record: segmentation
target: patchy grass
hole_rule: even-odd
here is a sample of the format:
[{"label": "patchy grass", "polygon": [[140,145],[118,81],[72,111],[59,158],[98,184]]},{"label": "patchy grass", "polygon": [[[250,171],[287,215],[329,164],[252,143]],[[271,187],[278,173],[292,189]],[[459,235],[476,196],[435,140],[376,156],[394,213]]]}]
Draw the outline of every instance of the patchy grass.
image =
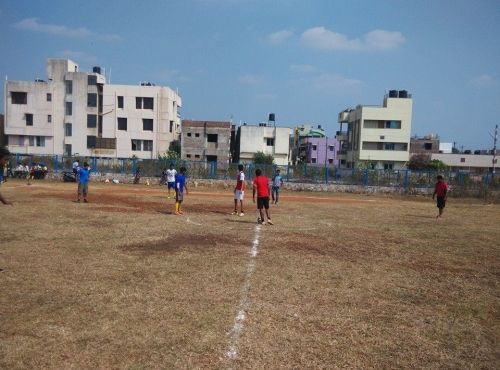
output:
[{"label": "patchy grass", "polygon": [[[275,225],[262,227],[259,250],[252,273],[248,275],[249,254],[255,235],[255,210],[248,193],[245,217],[232,216],[232,194],[198,188],[185,198],[185,216],[172,216],[173,202],[160,187],[102,184],[90,184],[90,204],[75,204],[75,184],[37,182],[27,187],[24,182],[10,181],[2,186],[2,193],[15,203],[14,207],[1,206],[0,295],[0,368],[123,368],[128,369],[183,368],[499,368],[500,292],[500,205],[486,205],[470,200],[449,199],[443,221],[435,222],[436,207],[431,200],[314,193],[283,193],[280,205],[271,209]],[[237,359],[225,357],[245,283],[249,285],[249,303],[237,347]]]}]

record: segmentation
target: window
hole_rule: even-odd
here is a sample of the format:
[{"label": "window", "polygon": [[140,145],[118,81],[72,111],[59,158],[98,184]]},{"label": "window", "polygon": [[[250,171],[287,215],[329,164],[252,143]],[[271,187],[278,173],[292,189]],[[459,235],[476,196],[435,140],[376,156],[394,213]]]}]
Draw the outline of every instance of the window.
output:
[{"label": "window", "polygon": [[173,131],[173,127],[174,121],[170,121],[169,126],[169,132],[172,133]]},{"label": "window", "polygon": [[118,130],[128,131],[127,130],[127,118],[118,118]]},{"label": "window", "polygon": [[117,99],[118,108],[124,108],[124,97],[122,96],[118,96]]},{"label": "window", "polygon": [[72,123],[66,123],[65,126],[65,136],[67,137],[71,137],[72,135]]},{"label": "window", "polygon": [[88,85],[96,85],[97,83],[97,76],[93,75],[88,75]]},{"label": "window", "polygon": [[392,170],[394,166],[392,163],[384,163],[384,170]]},{"label": "window", "polygon": [[146,131],[153,131],[153,119],[143,119],[143,130]]},{"label": "window", "polygon": [[191,154],[186,154],[187,159],[188,158],[191,158]]},{"label": "window", "polygon": [[187,133],[187,136],[190,137],[193,135],[191,133]]},{"label": "window", "polygon": [[424,143],[424,149],[427,150],[432,150],[432,143]]},{"label": "window", "polygon": [[96,140],[96,148],[103,149],[116,149],[116,139],[114,138],[107,138],[97,137]]},{"label": "window", "polygon": [[143,140],[143,151],[147,151],[152,152],[153,150],[153,141],[151,140]]},{"label": "window", "polygon": [[154,108],[154,98],[150,97],[136,97],[136,109],[148,109],[153,110]]},{"label": "window", "polygon": [[46,98],[47,102],[51,102],[52,100],[52,95],[51,93],[47,93]]},{"label": "window", "polygon": [[461,158],[460,161],[460,162],[465,163],[465,158]]},{"label": "window", "polygon": [[274,138],[266,138],[266,142],[267,146],[274,146]]},{"label": "window", "polygon": [[88,114],[87,117],[87,127],[90,128],[96,128],[97,126],[97,115],[93,114]]},{"label": "window", "polygon": [[65,144],[64,155],[69,156],[73,155],[72,154],[72,145],[70,144]]},{"label": "window", "polygon": [[97,107],[97,94],[95,93],[88,93],[88,99],[87,106],[90,107]]},{"label": "window", "polygon": [[153,110],[154,108],[154,99],[149,97],[144,97],[143,100],[143,109],[148,109]]},{"label": "window", "polygon": [[333,159],[329,158],[331,159],[328,159],[328,163],[331,164],[333,164]]},{"label": "window", "polygon": [[384,150],[395,150],[395,144],[393,143],[385,143],[384,148]]},{"label": "window", "polygon": [[384,134],[383,136],[382,134],[380,137],[380,140],[384,140],[385,138]]},{"label": "window", "polygon": [[199,133],[195,133],[195,137],[199,137],[201,135]]},{"label": "window", "polygon": [[96,136],[87,136],[87,147],[88,149],[92,149],[96,147]]},{"label": "window", "polygon": [[218,141],[218,134],[207,134],[207,142],[217,143]]},{"label": "window", "polygon": [[52,122],[52,115],[48,115],[47,118],[47,122],[50,123]]},{"label": "window", "polygon": [[312,145],[312,150],[315,151],[317,150],[317,145]]},{"label": "window", "polygon": [[28,140],[29,144],[27,145],[31,146],[34,146],[35,138],[34,136],[28,136]]},{"label": "window", "polygon": [[329,151],[334,151],[334,146],[329,146]]},{"label": "window", "polygon": [[11,94],[11,98],[12,104],[27,104],[27,93],[25,92],[16,92],[12,91]]},{"label": "window", "polygon": [[71,95],[72,93],[72,85],[73,85],[71,80],[67,80],[66,82],[65,80],[65,91],[67,95]]},{"label": "window", "polygon": [[385,128],[392,129],[401,129],[401,121],[396,121],[392,120],[390,121],[385,121]]},{"label": "window", "polygon": [[69,115],[68,116],[72,115],[72,102],[66,102],[65,105],[65,115]]},{"label": "window", "polygon": [[25,114],[26,122],[26,126],[33,126],[33,114],[27,113]]},{"label": "window", "polygon": [[131,142],[131,147],[132,151],[140,151],[141,149],[141,140],[132,139]]},{"label": "window", "polygon": [[311,163],[316,163],[316,158],[311,158]]},{"label": "window", "polygon": [[43,136],[36,136],[36,146],[39,147],[45,147],[45,137]]},{"label": "window", "polygon": [[200,157],[201,156],[197,154],[196,156],[195,154],[195,159],[199,159]]}]

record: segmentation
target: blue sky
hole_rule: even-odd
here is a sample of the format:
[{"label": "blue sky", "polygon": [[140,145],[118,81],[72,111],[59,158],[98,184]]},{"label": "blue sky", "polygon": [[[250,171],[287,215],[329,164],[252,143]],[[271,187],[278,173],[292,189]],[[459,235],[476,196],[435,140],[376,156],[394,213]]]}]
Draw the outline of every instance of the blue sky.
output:
[{"label": "blue sky", "polygon": [[46,77],[46,59],[52,57],[68,57],[79,63],[81,69],[88,70],[95,65],[104,67],[113,84],[132,84],[147,81],[177,89],[183,98],[182,117],[188,119],[221,120],[254,123],[267,120],[268,113],[275,112],[277,124],[290,127],[304,123],[321,124],[331,136],[338,128],[337,113],[356,104],[380,105],[386,92],[391,89],[407,89],[413,96],[413,134],[438,133],[443,141],[456,143],[466,149],[492,148],[492,140],[489,134],[500,121],[500,0],[494,0],[227,0],[61,1],[0,0],[0,74],[12,80],[29,80]]}]

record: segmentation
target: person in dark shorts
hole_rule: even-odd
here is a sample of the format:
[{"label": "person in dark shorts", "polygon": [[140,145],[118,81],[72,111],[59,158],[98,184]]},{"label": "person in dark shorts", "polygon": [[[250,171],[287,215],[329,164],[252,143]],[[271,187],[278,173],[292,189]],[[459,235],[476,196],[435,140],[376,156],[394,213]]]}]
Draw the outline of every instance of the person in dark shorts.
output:
[{"label": "person in dark shorts", "polygon": [[271,220],[269,209],[269,202],[270,190],[269,181],[267,177],[262,175],[262,171],[260,169],[256,169],[255,174],[256,176],[253,182],[253,201],[255,204],[255,196],[257,193],[257,207],[259,211],[260,217],[256,220],[260,224],[266,224],[264,217],[263,209],[265,209],[268,224],[273,226],[273,222]]},{"label": "person in dark shorts", "polygon": [[439,212],[436,218],[438,219],[442,218],[443,213],[445,206],[447,198],[448,186],[444,179],[442,175],[439,175],[436,177],[437,181],[434,188],[433,199],[437,198],[437,207],[439,211]]},{"label": "person in dark shorts", "polygon": [[80,202],[80,199],[83,194],[83,200],[86,204],[88,201],[87,197],[88,193],[88,185],[90,174],[91,169],[88,163],[84,161],[84,166],[79,168],[77,172],[78,178],[78,193],[77,202]]},{"label": "person in dark shorts", "polygon": [[185,171],[186,173],[186,169],[185,167],[181,167],[180,169],[180,173],[175,176],[175,189],[176,193],[175,214],[178,215],[182,215],[183,213],[182,208],[181,210],[181,205],[183,201],[184,189],[186,194],[188,194],[188,190],[186,182]]}]

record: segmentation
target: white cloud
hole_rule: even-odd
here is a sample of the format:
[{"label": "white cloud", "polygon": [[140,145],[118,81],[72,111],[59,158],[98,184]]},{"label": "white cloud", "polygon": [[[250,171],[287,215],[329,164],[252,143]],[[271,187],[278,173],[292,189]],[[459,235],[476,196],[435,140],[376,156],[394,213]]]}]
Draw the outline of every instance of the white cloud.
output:
[{"label": "white cloud", "polygon": [[57,53],[57,56],[70,59],[78,63],[94,64],[98,63],[98,59],[96,56],[80,51],[64,50]]},{"label": "white cloud", "polygon": [[266,41],[269,43],[274,45],[282,43],[288,39],[293,35],[293,32],[289,30],[281,30],[270,34],[266,36]]},{"label": "white cloud", "polygon": [[346,90],[351,92],[353,91],[357,91],[365,84],[360,80],[354,79],[350,79],[342,76],[338,74],[325,73],[314,77],[311,81],[311,85],[313,88],[321,90],[344,91]]},{"label": "white cloud", "polygon": [[313,65],[301,64],[293,64],[289,66],[289,70],[293,72],[304,73],[311,73],[316,71],[316,67],[312,66]]},{"label": "white cloud", "polygon": [[487,74],[482,74],[471,79],[471,84],[476,87],[480,88],[484,88],[491,87],[497,85],[498,81],[492,76]]},{"label": "white cloud", "polygon": [[316,49],[329,51],[336,50],[361,51],[380,50],[384,50],[396,48],[405,42],[405,38],[400,32],[396,31],[375,30],[366,34],[361,38],[350,39],[345,35],[331,31],[323,27],[314,27],[303,32],[301,36],[301,41],[305,46]]},{"label": "white cloud", "polygon": [[249,74],[238,77],[238,80],[240,83],[248,85],[259,85],[263,83],[264,82],[264,78],[262,76],[256,75]]},{"label": "white cloud", "polygon": [[14,24],[14,27],[20,29],[40,33],[44,33],[59,36],[74,38],[86,38],[92,36],[104,41],[108,41],[108,42],[121,40],[120,36],[111,34],[105,34],[101,35],[93,32],[84,27],[73,28],[62,25],[48,24],[41,23],[37,18],[27,18]]}]

